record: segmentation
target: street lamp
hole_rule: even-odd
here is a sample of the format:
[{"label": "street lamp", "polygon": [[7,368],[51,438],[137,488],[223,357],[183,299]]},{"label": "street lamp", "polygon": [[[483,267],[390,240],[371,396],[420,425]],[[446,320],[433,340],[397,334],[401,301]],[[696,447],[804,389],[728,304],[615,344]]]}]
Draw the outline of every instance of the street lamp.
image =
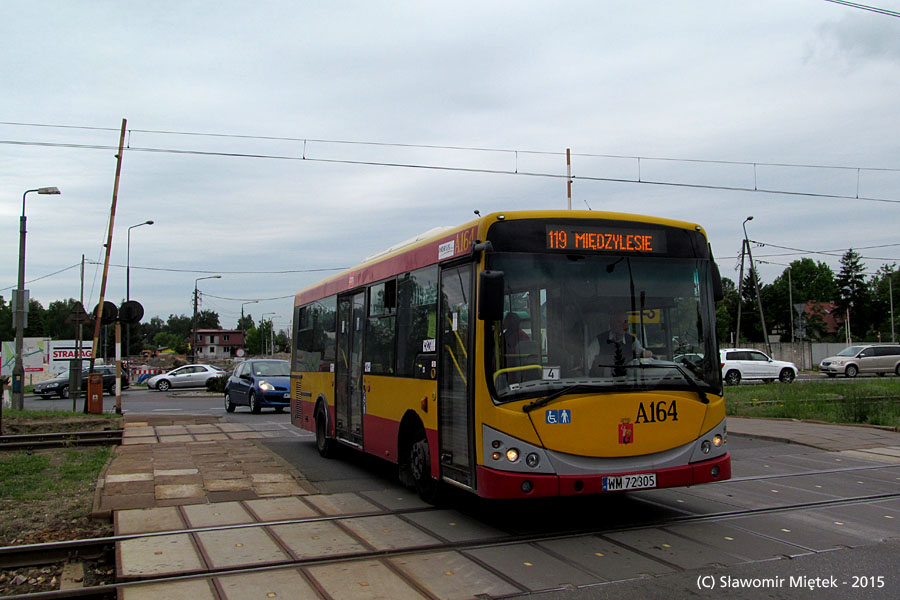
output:
[{"label": "street lamp", "polygon": [[[137,227],[154,224],[154,220],[149,220],[142,223],[128,227],[127,232],[127,250],[126,273],[126,301],[130,301],[130,236],[131,230]],[[126,356],[130,355],[130,324],[126,324]]]},{"label": "street lamp", "polygon": [[191,359],[190,361],[192,364],[196,362],[197,332],[198,310],[198,289],[197,285],[200,280],[209,279],[220,279],[222,275],[216,275],[212,276],[208,276],[195,279],[193,315],[193,323],[191,343]]},{"label": "street lamp", "polygon": [[28,190],[23,193],[22,206],[22,213],[20,219],[19,259],[18,274],[18,282],[15,313],[16,317],[15,348],[15,363],[13,371],[12,390],[12,408],[21,411],[24,407],[24,366],[23,357],[24,335],[24,323],[26,311],[25,304],[25,262],[26,228],[25,204],[27,194],[34,192],[43,195],[57,195],[61,193],[57,187],[44,187]]},{"label": "street lamp", "polygon": [[242,336],[242,343],[246,349],[247,346],[246,339],[246,330],[244,322],[244,306],[248,304],[252,304],[260,302],[257,299],[252,301],[248,301],[241,304],[241,320],[239,324],[241,328]]}]

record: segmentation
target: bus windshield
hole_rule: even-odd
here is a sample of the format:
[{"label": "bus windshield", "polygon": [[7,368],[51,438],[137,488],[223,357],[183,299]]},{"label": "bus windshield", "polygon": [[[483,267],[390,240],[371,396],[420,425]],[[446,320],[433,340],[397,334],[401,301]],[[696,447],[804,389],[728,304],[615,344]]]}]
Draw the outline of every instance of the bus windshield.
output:
[{"label": "bus windshield", "polygon": [[635,391],[666,389],[697,391],[702,399],[706,391],[721,393],[720,367],[715,344],[715,314],[710,287],[710,262],[704,259],[627,256],[508,253],[491,254],[490,269],[504,272],[504,319],[488,324],[486,361],[494,400],[504,402],[549,395],[561,390],[584,391]]}]

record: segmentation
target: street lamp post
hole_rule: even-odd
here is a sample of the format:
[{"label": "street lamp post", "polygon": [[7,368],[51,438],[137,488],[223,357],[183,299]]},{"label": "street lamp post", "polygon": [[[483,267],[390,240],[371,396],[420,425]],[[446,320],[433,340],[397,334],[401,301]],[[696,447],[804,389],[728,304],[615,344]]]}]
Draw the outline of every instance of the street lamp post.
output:
[{"label": "street lamp post", "polygon": [[195,279],[193,315],[193,323],[191,339],[191,364],[196,363],[197,333],[198,311],[198,289],[197,285],[200,280],[209,279],[220,279],[222,275],[215,275]]},{"label": "street lamp post", "polygon": [[[131,230],[137,227],[154,224],[154,220],[149,220],[142,223],[128,227],[127,232],[127,250],[126,273],[126,301],[130,301],[130,236]],[[131,346],[130,345],[130,324],[126,324],[126,356],[130,355]]]},{"label": "street lamp post", "polygon": [[24,191],[22,201],[22,213],[20,219],[19,261],[17,294],[15,312],[16,317],[15,348],[15,360],[12,383],[12,408],[21,411],[24,407],[24,375],[25,371],[23,358],[24,342],[24,323],[26,311],[25,302],[25,257],[26,235],[26,222],[25,205],[27,193],[35,192],[42,195],[57,195],[61,193],[57,187],[44,187]]}]

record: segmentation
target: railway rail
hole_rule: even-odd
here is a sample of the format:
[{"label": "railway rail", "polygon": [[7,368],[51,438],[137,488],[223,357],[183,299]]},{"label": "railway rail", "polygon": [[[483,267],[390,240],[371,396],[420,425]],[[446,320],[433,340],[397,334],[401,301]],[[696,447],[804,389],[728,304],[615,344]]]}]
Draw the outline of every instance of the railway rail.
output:
[{"label": "railway rail", "polygon": [[[503,536],[454,542],[450,541],[404,548],[369,550],[322,557],[270,561],[243,568],[226,567],[205,569],[176,576],[144,577],[111,585],[11,596],[11,600],[38,600],[56,598],[114,598],[118,589],[141,584],[180,581],[245,573],[262,572],[275,569],[311,567],[319,565],[408,556],[447,551],[464,551],[616,533],[688,523],[725,521],[747,516],[784,513],[899,499],[900,491],[853,496],[754,508],[746,508],[702,514],[669,515],[663,518],[652,519],[622,527],[592,527],[581,529],[570,528],[548,532],[511,533]],[[15,547],[0,548],[0,568],[26,564],[46,564],[48,557],[64,560],[76,556],[82,557],[111,550],[116,543],[132,539],[177,534],[192,534],[218,530],[251,528],[326,521],[339,522],[344,520],[392,515],[401,516],[438,510],[435,506],[403,509],[233,525],[184,529],[177,531],[146,533]],[[793,473],[794,476],[855,472],[889,467],[893,465],[870,465]],[[736,481],[779,479],[791,475],[775,474],[740,478]],[[641,497],[637,501],[654,504]]]},{"label": "railway rail", "polygon": [[123,429],[113,430],[79,432],[53,433],[0,436],[0,450],[25,450],[63,448],[77,446],[116,445],[121,444],[123,433]]}]

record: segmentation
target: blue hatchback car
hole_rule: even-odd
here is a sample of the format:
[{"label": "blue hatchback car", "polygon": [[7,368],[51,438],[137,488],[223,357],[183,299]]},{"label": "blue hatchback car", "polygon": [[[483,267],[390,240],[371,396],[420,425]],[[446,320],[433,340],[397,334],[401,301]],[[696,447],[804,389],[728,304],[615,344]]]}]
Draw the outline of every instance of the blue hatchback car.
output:
[{"label": "blue hatchback car", "polygon": [[263,407],[273,407],[277,413],[290,406],[290,363],[285,360],[261,359],[244,361],[236,367],[226,383],[224,401],[226,412],[233,412],[238,405],[249,406],[252,413],[259,413]]}]

